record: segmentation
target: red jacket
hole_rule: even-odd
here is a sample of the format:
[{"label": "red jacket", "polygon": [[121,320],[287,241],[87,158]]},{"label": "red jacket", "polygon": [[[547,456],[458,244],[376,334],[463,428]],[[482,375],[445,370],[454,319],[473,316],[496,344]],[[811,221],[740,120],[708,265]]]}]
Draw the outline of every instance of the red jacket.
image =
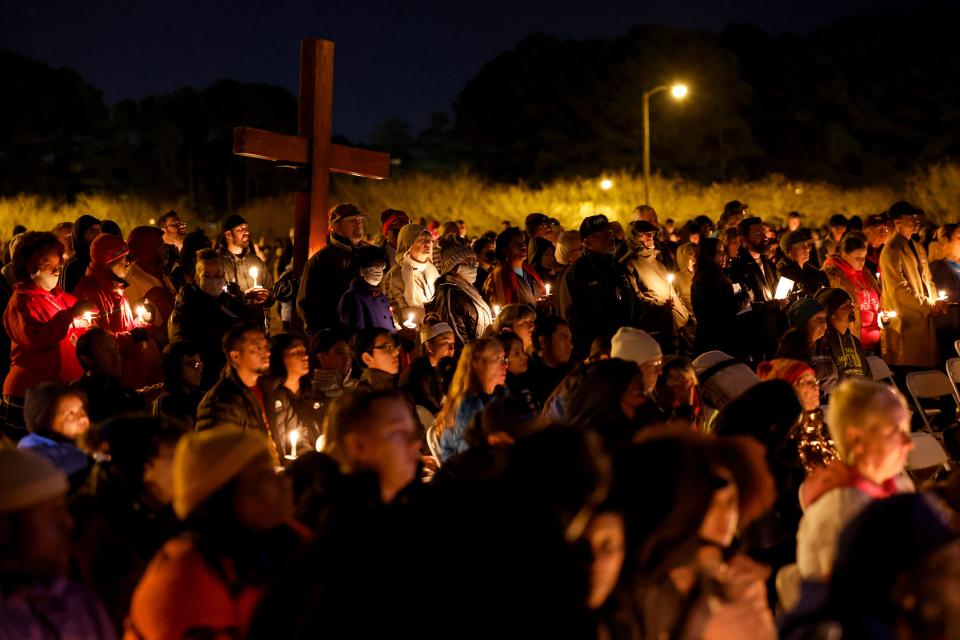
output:
[{"label": "red jacket", "polygon": [[4,327],[11,340],[11,369],[4,382],[2,394],[23,399],[27,389],[45,381],[70,382],[79,378],[82,371],[76,356],[75,345],[77,338],[87,330],[81,326],[82,319],[75,323],[71,309],[76,302],[76,298],[56,287],[51,291],[45,291],[32,282],[15,284],[13,295],[3,316]]}]

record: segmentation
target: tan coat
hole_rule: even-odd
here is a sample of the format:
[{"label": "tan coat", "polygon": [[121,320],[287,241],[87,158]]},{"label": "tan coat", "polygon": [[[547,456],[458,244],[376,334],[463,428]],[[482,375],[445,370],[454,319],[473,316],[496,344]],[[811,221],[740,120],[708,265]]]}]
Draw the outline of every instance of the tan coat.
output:
[{"label": "tan coat", "polygon": [[898,315],[886,324],[884,332],[886,350],[885,359],[889,364],[922,367],[936,367],[938,359],[933,312],[937,296],[924,250],[919,244],[913,243],[920,260],[920,268],[907,240],[901,234],[894,234],[884,247],[880,256],[881,279],[883,283],[882,308],[886,310],[895,310]]}]

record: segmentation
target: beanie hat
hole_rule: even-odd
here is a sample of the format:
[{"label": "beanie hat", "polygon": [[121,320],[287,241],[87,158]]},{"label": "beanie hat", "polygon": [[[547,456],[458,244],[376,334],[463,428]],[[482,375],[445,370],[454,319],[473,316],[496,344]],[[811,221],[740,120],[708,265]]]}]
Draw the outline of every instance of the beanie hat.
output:
[{"label": "beanie hat", "polygon": [[779,379],[787,382],[792,385],[796,383],[802,376],[808,373],[815,375],[814,371],[807,363],[797,360],[786,358],[777,358],[775,359],[761,362],[757,368],[757,376],[762,381],[773,379]]},{"label": "beanie hat", "polygon": [[380,218],[382,226],[382,233],[384,237],[386,237],[390,228],[397,222],[402,222],[404,225],[410,222],[408,215],[403,210],[387,209],[380,214]]},{"label": "beanie hat", "polygon": [[173,464],[173,508],[179,519],[185,519],[203,502],[231,481],[256,457],[269,452],[265,436],[255,431],[240,429],[230,424],[208,430],[186,434],[180,439],[175,450]]},{"label": "beanie hat", "polygon": [[803,328],[806,324],[815,314],[824,310],[823,306],[813,298],[804,297],[799,299],[788,308],[787,313],[790,326],[796,328]]},{"label": "beanie hat", "polygon": [[569,258],[571,254],[582,246],[582,239],[579,232],[575,230],[566,230],[559,235],[555,249],[555,259],[558,264],[567,266],[570,262]]},{"label": "beanie hat", "polygon": [[852,299],[847,291],[839,288],[824,288],[817,292],[814,299],[823,306],[827,313],[828,318],[844,304],[848,302],[852,303]]},{"label": "beanie hat", "polygon": [[128,255],[129,251],[127,245],[122,238],[111,234],[102,233],[93,240],[90,246],[90,252],[91,262],[96,265],[108,265]]},{"label": "beanie hat", "polygon": [[353,217],[364,215],[355,204],[348,203],[341,203],[332,208],[329,213],[329,223],[334,223]]},{"label": "beanie hat", "polygon": [[79,392],[73,391],[69,386],[56,382],[44,382],[30,388],[26,391],[23,408],[23,415],[25,426],[30,433],[42,433],[49,430],[54,416],[57,410],[57,405],[60,398],[67,395],[75,395]]},{"label": "beanie hat", "polygon": [[420,332],[421,343],[424,343],[444,333],[451,333],[454,331],[447,322],[437,322],[433,324],[424,324]]},{"label": "beanie hat", "polygon": [[26,450],[0,450],[0,514],[18,511],[37,505],[51,498],[66,494],[68,488],[67,479],[63,472],[58,469],[47,459]]},{"label": "beanie hat", "polygon": [[417,237],[423,233],[429,233],[428,229],[420,224],[410,223],[402,227],[398,235],[397,248],[397,256],[401,256],[408,251]]},{"label": "beanie hat", "polygon": [[224,221],[221,228],[221,234],[231,230],[240,225],[247,224],[247,221],[241,216],[237,214],[230,214]]},{"label": "beanie hat", "polygon": [[642,365],[658,358],[662,358],[662,351],[658,342],[645,331],[629,327],[621,327],[613,337],[611,343],[611,357],[631,361],[637,364]]},{"label": "beanie hat", "polygon": [[727,403],[743,394],[747,390],[758,384],[760,380],[750,367],[722,351],[708,351],[697,357],[693,362],[701,388],[701,392],[704,402],[715,409],[722,409]]},{"label": "beanie hat", "polygon": [[454,237],[446,237],[440,241],[439,254],[440,258],[439,263],[439,271],[441,275],[449,273],[455,269],[459,264],[470,261],[476,260],[476,256],[470,247]]},{"label": "beanie hat", "polygon": [[158,250],[163,244],[163,230],[157,227],[147,226],[137,226],[128,235],[127,244],[132,256],[134,256],[140,259],[148,255],[153,256],[157,255]]}]

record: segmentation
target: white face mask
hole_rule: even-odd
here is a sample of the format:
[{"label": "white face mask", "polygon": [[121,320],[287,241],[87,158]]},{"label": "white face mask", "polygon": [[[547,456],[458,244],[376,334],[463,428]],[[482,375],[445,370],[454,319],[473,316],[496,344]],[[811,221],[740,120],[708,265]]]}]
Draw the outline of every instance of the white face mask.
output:
[{"label": "white face mask", "polygon": [[384,266],[378,266],[361,269],[361,278],[371,286],[378,286],[383,279],[384,271]]},{"label": "white face mask", "polygon": [[50,291],[57,286],[59,279],[59,274],[43,274],[38,272],[32,276],[33,281],[37,284],[37,286],[46,291]]},{"label": "white face mask", "polygon": [[474,284],[476,280],[478,271],[478,267],[475,265],[460,264],[457,268],[457,273],[470,284]]},{"label": "white face mask", "polygon": [[199,286],[203,292],[213,297],[219,297],[224,291],[225,282],[223,278],[218,278],[214,279],[208,278],[199,278]]}]

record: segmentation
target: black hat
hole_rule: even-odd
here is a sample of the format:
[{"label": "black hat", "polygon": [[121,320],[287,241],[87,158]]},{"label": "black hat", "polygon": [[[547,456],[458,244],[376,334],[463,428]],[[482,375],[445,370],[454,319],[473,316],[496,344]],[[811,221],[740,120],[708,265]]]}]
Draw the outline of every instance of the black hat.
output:
[{"label": "black hat", "polygon": [[550,218],[542,213],[530,213],[525,220],[525,228],[528,234],[534,231],[543,224],[551,224]]},{"label": "black hat", "polygon": [[605,215],[600,214],[586,217],[581,223],[579,230],[582,239],[586,239],[591,234],[610,228],[610,223]]},{"label": "black hat", "polygon": [[348,218],[364,215],[358,208],[356,205],[349,203],[342,203],[335,206],[330,210],[329,217],[329,223],[332,224]]},{"label": "black hat", "polygon": [[835,214],[830,217],[828,224],[831,227],[848,227],[848,219],[844,215],[840,214]]},{"label": "black hat", "polygon": [[741,202],[737,200],[733,200],[725,204],[723,212],[724,216],[728,216],[742,213],[749,208],[749,205]]},{"label": "black hat", "polygon": [[221,231],[226,232],[231,230],[240,225],[247,224],[247,221],[241,216],[237,214],[231,214],[223,222]]},{"label": "black hat", "polygon": [[885,225],[888,223],[887,216],[884,214],[872,214],[867,217],[863,225],[864,228],[868,228],[876,226]]},{"label": "black hat", "polygon": [[378,264],[386,265],[387,261],[385,251],[380,247],[364,243],[357,246],[351,252],[350,262],[352,270],[357,270],[374,266]]},{"label": "black hat", "polygon": [[923,215],[923,211],[906,201],[899,201],[890,206],[887,215],[889,220],[893,221],[905,216]]},{"label": "black hat", "polygon": [[816,293],[815,300],[821,304],[826,311],[828,318],[847,301],[852,303],[852,299],[848,292],[843,289],[837,288],[824,288]]}]

